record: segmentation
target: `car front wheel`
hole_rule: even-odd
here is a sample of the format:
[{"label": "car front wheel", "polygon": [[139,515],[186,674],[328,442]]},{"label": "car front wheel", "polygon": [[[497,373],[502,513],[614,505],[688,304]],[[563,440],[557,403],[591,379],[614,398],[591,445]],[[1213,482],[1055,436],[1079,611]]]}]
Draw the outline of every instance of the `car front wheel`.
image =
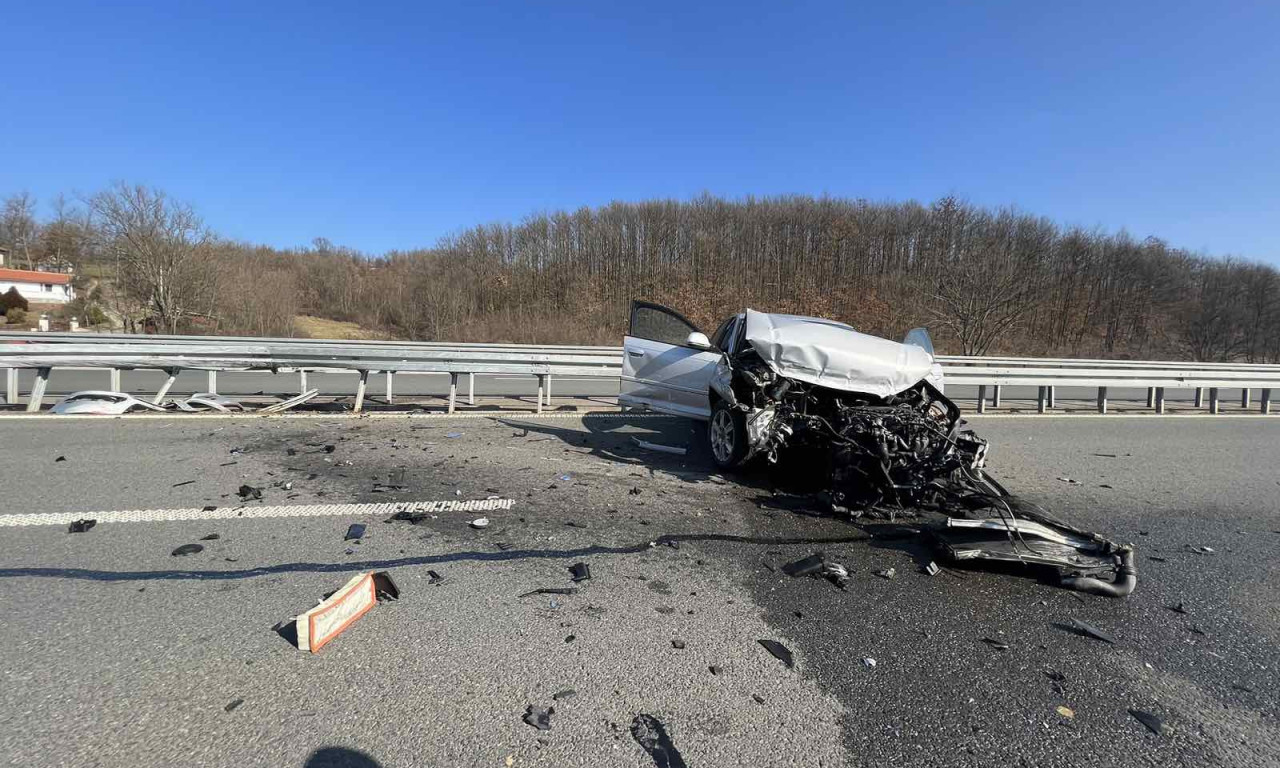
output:
[{"label": "car front wheel", "polygon": [[711,455],[716,465],[723,469],[733,468],[741,464],[747,452],[747,444],[744,414],[732,408],[723,401],[717,401],[713,407],[707,431]]}]

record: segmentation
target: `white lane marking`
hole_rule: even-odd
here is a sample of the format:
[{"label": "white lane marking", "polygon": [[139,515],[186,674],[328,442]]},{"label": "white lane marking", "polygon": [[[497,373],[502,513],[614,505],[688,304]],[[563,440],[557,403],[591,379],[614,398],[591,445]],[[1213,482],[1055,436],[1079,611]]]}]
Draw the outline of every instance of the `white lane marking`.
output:
[{"label": "white lane marking", "polygon": [[276,506],[221,506],[213,508],[154,509],[73,513],[36,513],[0,515],[0,527],[17,527],[47,525],[66,525],[78,519],[93,519],[99,523],[130,522],[159,522],[248,518],[308,517],[315,516],[372,516],[391,515],[401,511],[420,513],[447,512],[480,512],[510,510],[514,503],[514,499],[482,499],[478,500],[445,500],[395,503],[335,504]]}]

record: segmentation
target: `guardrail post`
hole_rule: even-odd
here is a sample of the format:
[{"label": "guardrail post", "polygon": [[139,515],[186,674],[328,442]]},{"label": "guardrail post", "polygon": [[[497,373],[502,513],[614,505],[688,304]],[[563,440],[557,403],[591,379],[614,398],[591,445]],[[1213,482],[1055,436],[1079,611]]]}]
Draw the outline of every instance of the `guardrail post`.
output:
[{"label": "guardrail post", "polygon": [[51,368],[39,368],[36,375],[36,379],[33,386],[26,409],[29,412],[35,412],[40,409],[50,374]]},{"label": "guardrail post", "polygon": [[1050,410],[1054,409],[1056,404],[1055,391],[1055,386],[1049,385],[1047,388],[1047,405]]},{"label": "guardrail post", "polygon": [[1203,400],[1204,388],[1200,387],[1196,387],[1195,392],[1194,407],[1198,409],[1203,407]]},{"label": "guardrail post", "polygon": [[546,384],[547,374],[538,374],[537,413],[541,413],[543,409],[543,395]]},{"label": "guardrail post", "polygon": [[209,370],[207,373],[207,392],[211,394],[217,394],[217,370]]},{"label": "guardrail post", "polygon": [[1155,393],[1156,387],[1149,387],[1147,393],[1147,408],[1153,408],[1155,404]]},{"label": "guardrail post", "polygon": [[1154,405],[1156,413],[1161,414],[1165,412],[1165,394],[1164,387],[1157,387],[1155,390],[1155,405]]},{"label": "guardrail post", "polygon": [[12,405],[17,404],[19,396],[18,385],[18,369],[10,367],[6,369],[6,403]]},{"label": "guardrail post", "polygon": [[1250,407],[1251,397],[1250,389],[1245,388],[1242,389],[1241,404],[1241,408],[1246,410]]},{"label": "guardrail post", "polygon": [[1037,409],[1038,413],[1046,413],[1047,396],[1046,387],[1042,385],[1038,387],[1037,404]]},{"label": "guardrail post", "polygon": [[552,377],[549,373],[546,377],[546,391],[545,402],[548,407],[550,407],[552,395],[551,393]]},{"label": "guardrail post", "polygon": [[393,377],[394,375],[392,371],[386,371],[386,399],[389,405],[393,402]]},{"label": "guardrail post", "polygon": [[1270,409],[1271,389],[1261,389],[1260,400],[1260,412],[1263,414],[1270,414]]},{"label": "guardrail post", "polygon": [[153,404],[160,405],[163,399],[175,381],[179,370],[175,368],[166,368],[165,371],[167,375],[167,379],[158,392],[153,400]]},{"label": "guardrail post", "polygon": [[450,382],[448,402],[448,413],[451,414],[455,412],[457,388],[458,373],[454,372],[450,372]]},{"label": "guardrail post", "polygon": [[365,396],[368,379],[370,371],[366,370],[359,370],[359,379],[354,407],[354,412],[358,413],[362,411],[363,401]]},{"label": "guardrail post", "polygon": [[475,404],[475,373],[468,373],[468,399],[469,405],[474,406]]},{"label": "guardrail post", "polygon": [[1218,388],[1212,386],[1209,390],[1209,409],[1211,414],[1218,414],[1220,410],[1219,405],[1219,393]]},{"label": "guardrail post", "polygon": [[1108,404],[1107,401],[1107,387],[1098,387],[1097,398],[1097,408],[1098,412],[1103,414],[1107,413]]},{"label": "guardrail post", "polygon": [[979,385],[978,390],[977,405],[976,409],[979,414],[985,413],[986,407],[986,385]]},{"label": "guardrail post", "polygon": [[991,404],[993,408],[999,408],[1001,404],[1001,385],[997,384],[993,386],[993,392]]},{"label": "guardrail post", "polygon": [[299,394],[305,393],[308,389],[308,377],[306,369],[299,369],[299,385],[300,387]]},{"label": "guardrail post", "polygon": [[109,385],[110,392],[121,392],[121,374],[119,368],[110,368]]}]

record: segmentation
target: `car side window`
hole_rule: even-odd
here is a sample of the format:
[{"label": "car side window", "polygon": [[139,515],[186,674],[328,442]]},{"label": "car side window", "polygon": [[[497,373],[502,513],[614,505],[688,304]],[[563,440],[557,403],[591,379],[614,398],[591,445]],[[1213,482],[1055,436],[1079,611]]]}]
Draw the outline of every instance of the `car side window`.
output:
[{"label": "car side window", "polygon": [[636,304],[633,308],[630,327],[631,336],[673,345],[684,346],[690,334],[698,330],[682,318],[663,308],[651,305]]},{"label": "car side window", "polygon": [[732,316],[721,324],[714,334],[710,339],[712,346],[719,350],[728,352],[727,345],[732,341],[734,324],[736,320],[736,316]]}]

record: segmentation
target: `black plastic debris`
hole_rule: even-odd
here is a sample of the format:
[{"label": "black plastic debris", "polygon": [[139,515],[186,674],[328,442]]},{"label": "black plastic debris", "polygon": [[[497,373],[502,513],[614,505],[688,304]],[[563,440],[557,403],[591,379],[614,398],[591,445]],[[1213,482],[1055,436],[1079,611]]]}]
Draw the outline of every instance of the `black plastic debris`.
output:
[{"label": "black plastic debris", "polygon": [[59,456],[55,458],[54,462],[56,463],[61,462],[65,462],[67,457],[63,456]]},{"label": "black plastic debris", "polygon": [[1168,609],[1176,613],[1183,614],[1188,614],[1189,612],[1186,608],[1184,602],[1180,602],[1176,605],[1172,606],[1168,606]]},{"label": "black plastic debris", "polygon": [[1078,634],[1091,637],[1098,640],[1112,644],[1116,643],[1115,638],[1095,626],[1081,620],[1072,618],[1065,627],[1065,628]]},{"label": "black plastic debris", "polygon": [[632,487],[628,492],[629,495],[640,495],[643,491],[638,487]]},{"label": "black plastic debris", "polygon": [[672,648],[679,650],[682,650],[686,648],[686,644],[684,640],[675,639],[671,641]]},{"label": "black plastic debris", "polygon": [[429,581],[428,585],[436,585],[441,583],[445,580],[444,577],[434,570],[428,570]]},{"label": "black plastic debris", "polygon": [[986,637],[980,641],[997,650],[1002,651],[1009,650],[1010,646],[1006,643],[998,639]]},{"label": "black plastic debris", "polygon": [[765,703],[765,699],[761,696],[757,694],[753,694],[752,699],[758,704],[762,705]]},{"label": "black plastic debris", "polygon": [[566,637],[564,642],[567,644],[571,643],[576,640],[576,635],[571,634]]},{"label": "black plastic debris", "polygon": [[357,523],[350,525],[344,537],[344,541],[354,540],[358,540],[364,537],[366,529],[366,525]]},{"label": "black plastic debris", "polygon": [[566,588],[541,588],[530,591],[518,596],[522,598],[542,594],[565,595],[572,595],[578,593],[578,588],[574,587]]},{"label": "black plastic debris", "polygon": [[201,537],[200,541],[211,541],[220,539],[220,535],[216,533],[212,533]]},{"label": "black plastic debris", "polygon": [[245,484],[239,487],[237,494],[243,500],[261,500],[263,497],[263,489],[260,487],[255,487]]},{"label": "black plastic debris", "polygon": [[799,560],[783,565],[782,568],[783,572],[789,576],[796,577],[810,575],[818,572],[822,569],[824,562],[824,558],[823,554],[819,552]]},{"label": "black plastic debris", "polygon": [[576,689],[564,689],[553,694],[552,696],[553,700],[558,701],[569,699],[576,695]]},{"label": "black plastic debris", "polygon": [[773,656],[783,662],[787,668],[794,668],[794,663],[793,654],[786,646],[777,641],[769,639],[761,639],[757,641],[763,647]]},{"label": "black plastic debris", "polygon": [[225,704],[224,710],[229,713],[233,711],[237,708],[244,703],[244,699],[240,698],[234,700],[226,705]]},{"label": "black plastic debris", "polygon": [[720,675],[724,670],[723,666],[715,665],[711,665],[707,668],[712,675]]},{"label": "black plastic debris", "polygon": [[295,448],[288,448],[285,453],[289,456],[296,456],[298,452]]},{"label": "black plastic debris", "polygon": [[189,480],[173,484],[171,487],[175,488],[193,484],[197,481],[193,480]]},{"label": "black plastic debris", "polygon": [[241,447],[234,447],[229,450],[229,454],[234,456],[238,455],[242,455],[244,453],[244,449]]},{"label": "black plastic debris", "polygon": [[329,445],[324,445],[322,449],[324,453],[331,454],[335,452],[336,446],[332,444],[327,444]]},{"label": "black plastic debris", "polygon": [[551,729],[550,718],[554,711],[554,707],[550,707],[544,708],[533,705],[529,705],[522,719],[526,723],[538,729],[543,731]]},{"label": "black plastic debris", "polygon": [[659,605],[654,610],[660,614],[667,615],[673,615],[676,609],[671,606],[665,605]]},{"label": "black plastic debris", "polygon": [[191,554],[195,554],[203,551],[204,547],[199,544],[190,543],[182,545],[176,548],[171,552],[171,556],[183,556]]},{"label": "black plastic debris", "polygon": [[586,563],[580,562],[574,564],[569,567],[571,578],[573,582],[578,582],[591,579],[590,567]]},{"label": "black plastic debris", "polygon": [[373,583],[376,599],[380,603],[398,600],[400,596],[400,591],[392,578],[388,572],[373,572]]},{"label": "black plastic debris", "polygon": [[399,510],[384,522],[401,521],[409,522],[414,525],[423,525],[431,516],[427,513],[420,513],[410,512],[406,510]]},{"label": "black plastic debris", "polygon": [[217,505],[207,505],[202,508],[202,512],[211,512],[217,509]]},{"label": "black plastic debris", "polygon": [[68,533],[81,533],[86,532],[95,526],[97,521],[94,519],[81,519],[70,522],[68,529]]},{"label": "black plastic debris", "polygon": [[650,715],[642,713],[635,717],[631,726],[631,733],[636,742],[649,754],[657,768],[687,768],[686,762],[675,747],[664,726],[658,719]]},{"label": "black plastic debris", "polygon": [[1129,714],[1136,719],[1155,735],[1162,735],[1164,728],[1162,719],[1151,713],[1142,710],[1132,709],[1128,709]]}]

